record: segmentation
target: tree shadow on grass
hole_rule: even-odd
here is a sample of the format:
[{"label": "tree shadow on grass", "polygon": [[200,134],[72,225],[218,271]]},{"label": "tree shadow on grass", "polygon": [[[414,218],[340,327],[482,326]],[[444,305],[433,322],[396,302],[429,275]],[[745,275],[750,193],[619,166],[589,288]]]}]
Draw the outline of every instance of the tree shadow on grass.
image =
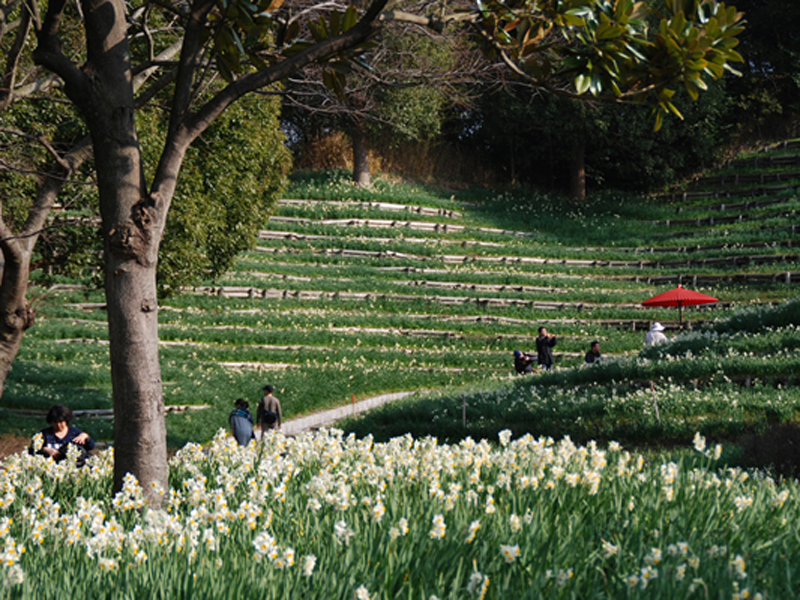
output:
[{"label": "tree shadow on grass", "polygon": [[[16,360],[8,377],[0,406],[0,434],[31,435],[46,426],[45,419],[46,412],[53,404],[64,404],[74,411],[112,408],[113,404],[109,379],[108,387],[87,386],[90,378],[88,373],[78,367],[69,365],[51,365],[33,361]],[[79,428],[88,432],[95,440],[107,440],[113,437],[113,421],[88,418],[76,418],[73,424]],[[32,414],[26,414],[21,411],[36,411]]]},{"label": "tree shadow on grass", "polygon": [[110,378],[107,387],[87,386],[91,376],[79,367],[68,365],[49,365],[32,361],[16,360],[6,382],[2,403],[3,408],[47,411],[54,404],[65,404],[73,410],[108,409],[113,407]]}]

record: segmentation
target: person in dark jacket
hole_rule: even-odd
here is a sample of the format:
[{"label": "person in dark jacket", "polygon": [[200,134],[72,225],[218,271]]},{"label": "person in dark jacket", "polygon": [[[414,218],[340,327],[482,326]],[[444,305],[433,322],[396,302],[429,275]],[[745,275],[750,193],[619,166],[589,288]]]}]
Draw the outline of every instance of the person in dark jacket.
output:
[{"label": "person in dark jacket", "polygon": [[539,327],[539,336],[536,340],[537,356],[537,361],[541,368],[547,370],[552,369],[554,362],[552,348],[556,345],[557,341],[556,337],[552,334],[548,333],[545,327]]},{"label": "person in dark jacket", "polygon": [[37,454],[53,458],[57,463],[67,458],[67,450],[70,444],[77,446],[81,451],[78,460],[79,467],[83,464],[88,456],[89,451],[93,450],[95,446],[94,440],[86,433],[75,427],[69,425],[73,417],[72,411],[64,405],[56,404],[49,409],[45,420],[51,425],[39,432],[43,439],[43,446],[35,452]]},{"label": "person in dark jacket", "polygon": [[590,350],[585,354],[585,364],[595,364],[601,360],[601,355],[598,341],[593,341],[590,346]]},{"label": "person in dark jacket", "polygon": [[245,446],[253,439],[255,439],[253,418],[249,410],[249,403],[245,400],[240,398],[235,401],[235,407],[229,416],[229,423],[231,427],[232,435],[240,446]]},{"label": "person in dark jacket", "polygon": [[525,353],[519,350],[514,350],[513,354],[514,356],[514,366],[516,373],[521,375],[526,374],[531,374],[533,371],[533,360],[534,358],[531,354]]}]

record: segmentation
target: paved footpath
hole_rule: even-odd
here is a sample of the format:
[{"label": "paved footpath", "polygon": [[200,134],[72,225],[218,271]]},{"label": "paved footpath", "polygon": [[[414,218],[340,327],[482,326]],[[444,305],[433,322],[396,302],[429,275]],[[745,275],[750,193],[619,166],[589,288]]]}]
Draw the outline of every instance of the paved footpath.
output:
[{"label": "paved footpath", "polygon": [[[362,413],[387,403],[398,400],[414,393],[407,391],[381,395],[350,404],[289,420],[284,422],[281,430],[284,435],[292,435],[330,425],[341,419]],[[30,438],[25,436],[10,437],[7,441],[0,439],[0,460],[9,454],[23,451],[30,443]],[[110,410],[107,411],[94,411],[105,413],[102,415],[94,415],[100,418],[107,418],[114,413]],[[98,442],[98,448],[105,448],[105,442]],[[260,437],[260,430],[256,429],[256,435]],[[44,410],[39,412],[43,415],[45,414]],[[9,412],[14,412],[7,408]]]},{"label": "paved footpath", "polygon": [[281,430],[284,435],[292,435],[330,425],[341,419],[362,413],[387,403],[401,399],[414,392],[398,392],[370,398],[351,404],[289,420],[284,422]]}]

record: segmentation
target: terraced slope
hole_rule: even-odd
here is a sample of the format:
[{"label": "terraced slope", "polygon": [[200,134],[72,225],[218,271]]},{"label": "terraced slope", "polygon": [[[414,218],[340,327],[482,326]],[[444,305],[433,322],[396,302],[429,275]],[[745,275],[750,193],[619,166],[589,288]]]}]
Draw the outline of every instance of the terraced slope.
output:
[{"label": "terraced slope", "polygon": [[[195,288],[162,303],[161,328],[163,372],[169,404],[209,404],[209,410],[171,415],[168,424],[174,442],[206,439],[224,425],[233,400],[240,395],[254,402],[266,380],[277,385],[288,417],[385,392],[439,388],[512,377],[511,350],[533,350],[537,328],[544,325],[558,336],[557,367],[580,364],[591,340],[600,340],[602,353],[613,356],[639,352],[644,334],[654,319],[677,331],[677,313],[671,309],[642,309],[642,300],[680,283],[721,299],[718,305],[684,311],[689,325],[730,314],[737,307],[757,303],[773,303],[797,294],[800,277],[795,176],[769,192],[761,183],[755,199],[753,174],[769,179],[796,168],[792,162],[766,158],[784,156],[790,150],[778,149],[699,182],[702,194],[692,190],[666,198],[647,199],[599,194],[594,202],[578,207],[544,194],[499,192],[448,193],[415,186],[377,182],[373,190],[357,190],[336,176],[300,178],[261,234],[258,247],[241,258],[232,272],[213,286]],[[4,399],[12,406],[45,407],[57,399],[85,408],[110,406],[101,295],[68,289],[43,308],[41,321],[28,337]]]}]

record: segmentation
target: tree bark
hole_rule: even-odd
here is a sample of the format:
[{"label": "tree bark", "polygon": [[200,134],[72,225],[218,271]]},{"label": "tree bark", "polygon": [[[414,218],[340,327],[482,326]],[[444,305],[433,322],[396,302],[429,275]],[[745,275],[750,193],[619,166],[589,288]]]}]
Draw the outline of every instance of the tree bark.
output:
[{"label": "tree bark", "polygon": [[371,183],[370,177],[369,154],[369,147],[367,139],[360,124],[357,124],[352,133],[351,138],[353,154],[353,182],[360,187],[369,187]]},{"label": "tree bark", "polygon": [[573,143],[571,155],[570,176],[570,196],[572,200],[580,202],[584,201],[586,197],[585,162],[586,139],[584,135],[578,134]]},{"label": "tree bark", "polygon": [[109,330],[109,345],[114,407],[114,433],[115,451],[114,490],[120,490],[126,473],[136,475],[151,505],[160,505],[160,498],[150,486],[155,483],[165,491],[168,487],[166,433],[158,347],[156,280],[157,255],[164,216],[157,212],[146,188],[135,124],[132,76],[128,55],[127,28],[123,2],[116,0],[90,0],[84,3],[89,61],[83,70],[92,76],[87,86],[92,100],[81,105],[91,132],[97,172],[105,256],[105,285]]},{"label": "tree bark", "polygon": [[34,322],[35,314],[29,305],[26,297],[30,262],[30,252],[26,251],[25,244],[12,237],[10,232],[3,222],[0,226],[0,234],[3,238],[0,244],[4,260],[2,267],[2,280],[0,284],[0,307],[2,307],[2,318],[0,322],[0,397],[2,397],[7,376],[19,350],[24,333]]},{"label": "tree bark", "polygon": [[58,26],[64,7],[63,0],[55,0],[50,4],[34,56],[38,62],[60,75],[65,82],[65,92],[81,111],[90,132],[96,165],[105,255],[105,288],[108,314],[110,359],[114,408],[114,433],[115,449],[114,490],[121,489],[125,475],[130,472],[138,479],[150,504],[157,507],[162,499],[150,484],[156,484],[166,491],[168,484],[166,436],[158,347],[156,287],[156,263],[164,215],[157,212],[146,188],[134,117],[133,78],[130,64],[124,3],[120,0],[86,0],[82,3],[85,19],[87,62],[79,69],[62,53],[57,37]]}]

